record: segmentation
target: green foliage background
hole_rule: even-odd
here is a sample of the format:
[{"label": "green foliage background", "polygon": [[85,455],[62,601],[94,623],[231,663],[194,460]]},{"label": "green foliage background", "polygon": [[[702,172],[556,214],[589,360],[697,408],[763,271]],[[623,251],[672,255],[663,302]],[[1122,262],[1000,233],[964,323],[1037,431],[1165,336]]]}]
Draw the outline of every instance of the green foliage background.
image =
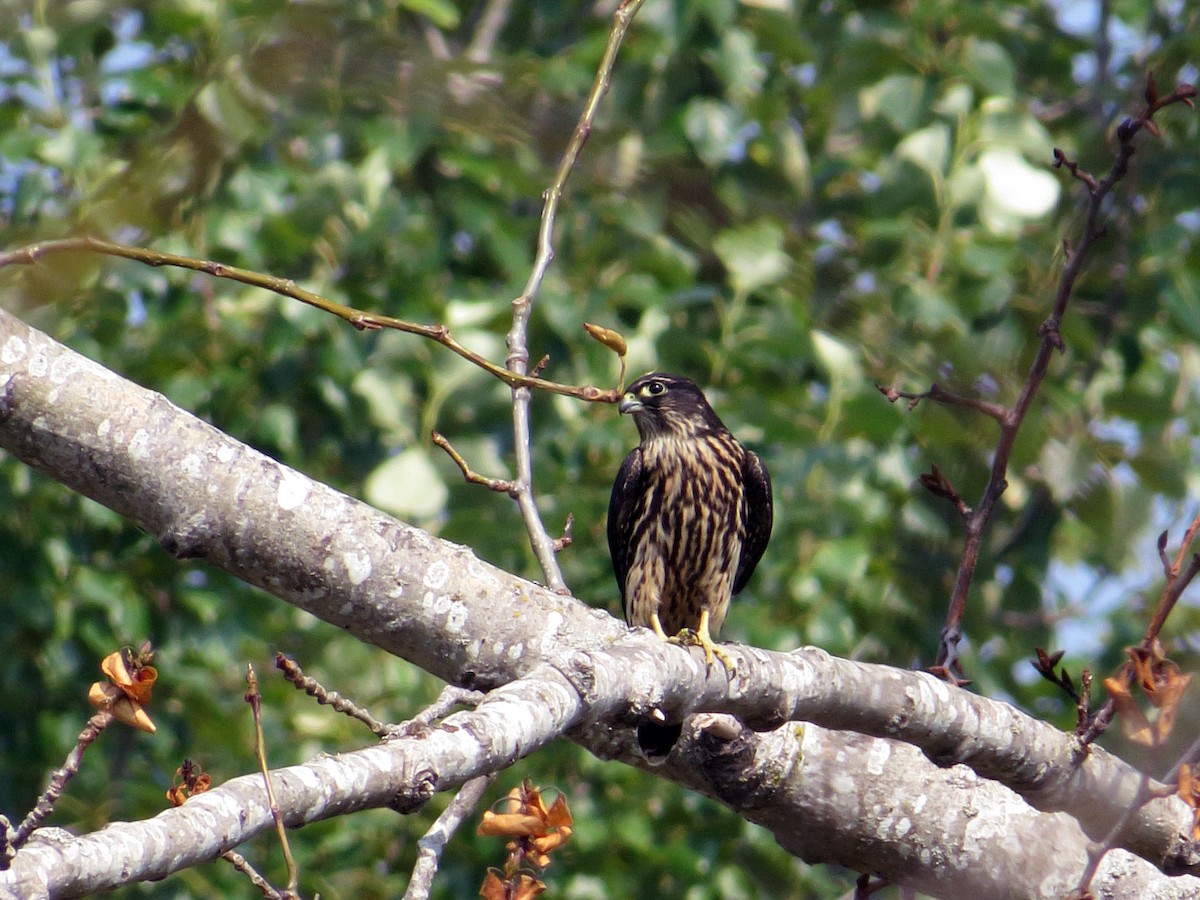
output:
[{"label": "green foliage background", "polygon": [[[554,380],[612,385],[616,361],[581,333],[584,320],[619,328],[631,342],[631,370],[674,369],[702,381],[727,424],[764,455],[774,479],[778,525],[759,574],[732,611],[725,637],[781,650],[812,642],[838,654],[907,666],[931,663],[961,544],[957,516],[914,483],[934,463],[971,502],[983,489],[995,428],[956,409],[889,406],[874,384],[920,390],[932,382],[1010,402],[1025,375],[1061,264],[1061,241],[1079,233],[1081,190],[1048,168],[1055,145],[1098,173],[1109,163],[1108,128],[1139,101],[1146,70],[1195,81],[1200,9],[1181,3],[1112,3],[1111,44],[1099,52],[1085,3],[649,0],[625,44],[598,125],[567,188],[553,264],[531,326],[531,348]],[[486,63],[465,56],[485,6],[469,0],[5,2],[0,12],[0,213],[5,249],[71,234],[98,235],[286,276],[336,300],[416,321],[447,323],[462,342],[501,360],[510,305],[529,273],[541,199],[601,59],[611,2],[515,1]],[[968,610],[965,665],[977,688],[1069,726],[1073,711],[1028,666],[1034,645],[1064,648],[1069,669],[1107,672],[1144,627],[1144,606],[1156,593],[1154,534],[1195,514],[1200,320],[1200,166],[1195,115],[1180,106],[1162,116],[1163,140],[1147,140],[1117,198],[1064,330],[1067,345],[1022,433]],[[214,571],[168,558],[149,536],[0,454],[0,810],[22,816],[88,716],[83,694],[107,651],[149,637],[159,649],[158,735],[105,734],[51,822],[83,829],[153,814],[184,755],[221,779],[252,769],[242,673],[280,649],[381,716],[402,720],[438,693],[430,678]],[[287,300],[202,276],[79,255],[0,275],[7,303],[52,334],[286,463],[473,549],[497,565],[537,578],[516,510],[506,498],[466,484],[426,438],[436,426],[485,474],[507,475],[512,446],[507,389],[438,347],[400,333],[364,334]],[[760,831],[710,803],[564,744],[522,763],[496,783],[497,798],[524,776],[567,792],[579,829],[546,875],[556,897],[837,897],[854,875],[804,867]],[[575,594],[617,612],[602,526],[609,485],[634,430],[609,409],[541,395],[534,400],[536,480],[541,507],[552,530],[573,512],[576,541],[561,559]],[[307,829],[298,836],[306,896],[396,897],[441,798],[415,817],[373,812]],[[365,743],[369,737],[268,678],[267,730],[275,766]],[[435,887],[440,897],[472,896],[502,845],[463,833],[452,843]],[[122,896],[250,895],[250,888],[216,863]],[[1196,609],[1185,605],[1167,628],[1175,658],[1194,669]],[[247,854],[276,878],[282,870],[271,839]],[[1024,180],[1046,208],[1032,212],[1016,203]]]}]

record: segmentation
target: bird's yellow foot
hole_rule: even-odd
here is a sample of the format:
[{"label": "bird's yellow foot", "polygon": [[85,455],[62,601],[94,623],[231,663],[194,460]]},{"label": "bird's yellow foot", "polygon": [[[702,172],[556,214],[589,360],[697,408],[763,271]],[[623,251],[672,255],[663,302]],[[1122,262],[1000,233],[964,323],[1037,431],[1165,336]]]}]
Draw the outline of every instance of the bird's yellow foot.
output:
[{"label": "bird's yellow foot", "polygon": [[729,678],[733,678],[737,671],[735,662],[715,643],[710,633],[708,611],[702,611],[698,629],[683,628],[675,637],[666,637],[655,615],[652,624],[657,626],[655,630],[669,641],[683,647],[698,646],[704,651],[707,667],[711,670],[715,659],[720,661]]}]

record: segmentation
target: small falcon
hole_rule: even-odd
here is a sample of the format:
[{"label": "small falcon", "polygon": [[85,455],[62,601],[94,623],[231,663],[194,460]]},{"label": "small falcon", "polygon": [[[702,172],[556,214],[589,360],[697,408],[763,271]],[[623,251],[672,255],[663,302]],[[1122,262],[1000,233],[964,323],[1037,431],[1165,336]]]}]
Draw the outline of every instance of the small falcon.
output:
[{"label": "small falcon", "polygon": [[[619,412],[633,415],[641,440],[622,463],[611,494],[607,527],[610,552],[628,624],[651,627],[659,636],[702,647],[710,666],[716,656],[730,672],[732,663],[712,641],[723,625],[731,598],[747,584],[769,541],[774,515],[769,475],[758,456],[745,448],[726,428],[692,379],[664,373],[649,373],[632,382],[619,404]],[[648,754],[669,752],[680,726],[640,726],[639,742]]]}]

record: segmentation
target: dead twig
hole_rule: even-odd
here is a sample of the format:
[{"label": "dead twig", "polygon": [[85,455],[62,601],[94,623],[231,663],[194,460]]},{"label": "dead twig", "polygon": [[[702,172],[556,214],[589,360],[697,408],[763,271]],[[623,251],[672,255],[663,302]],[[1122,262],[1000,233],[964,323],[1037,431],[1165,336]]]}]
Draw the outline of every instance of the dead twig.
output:
[{"label": "dead twig", "polygon": [[245,699],[252,709],[255,733],[255,751],[263,778],[272,817],[284,857],[288,875],[288,881],[285,894],[292,897],[298,896],[298,869],[291,851],[283,816],[271,782],[270,771],[266,755],[265,738],[262,727],[261,706],[261,694],[259,690],[256,673],[252,665],[247,665],[247,686]]},{"label": "dead twig", "polygon": [[[1166,580],[1155,609],[1142,640],[1132,651],[1144,655],[1159,653],[1159,636],[1170,614],[1185,590],[1200,574],[1200,553],[1193,553],[1186,569],[1182,568],[1184,560],[1200,529],[1200,513],[1198,513],[1189,526],[1173,561],[1168,559],[1166,549],[1169,536],[1166,530],[1160,535],[1157,546]],[[1110,697],[1089,720],[1080,737],[1086,746],[1106,731],[1117,711],[1116,702],[1110,689]],[[1126,661],[1111,679],[1114,685],[1128,687],[1136,673],[1133,661]]]},{"label": "dead twig", "polygon": [[[929,399],[978,411],[997,421],[1000,429],[987,484],[979,502],[965,514],[965,539],[933,670],[953,683],[965,684],[957,649],[962,637],[961,624],[980,552],[984,532],[999,499],[1007,488],[1007,472],[1017,435],[1046,376],[1054,352],[1066,349],[1059,330],[1076,282],[1092,247],[1105,234],[1100,219],[1104,200],[1126,173],[1135,150],[1133,139],[1142,129],[1156,135],[1160,133],[1152,118],[1161,109],[1180,102],[1192,107],[1196,89],[1188,84],[1180,84],[1169,94],[1160,98],[1151,75],[1145,90],[1146,107],[1139,115],[1125,119],[1116,129],[1117,149],[1113,163],[1105,177],[1097,179],[1059,149],[1054,148],[1054,166],[1064,169],[1088,191],[1088,206],[1080,238],[1074,248],[1065,243],[1066,259],[1054,296],[1051,311],[1038,330],[1041,343],[1016,398],[1010,408],[946,391],[935,383],[926,393],[918,394],[879,387],[889,400],[909,398],[910,408],[921,400]],[[946,482],[935,477],[932,483],[923,478],[926,487],[954,503],[961,512],[968,507]]]},{"label": "dead twig", "polygon": [[459,468],[467,482],[484,486],[494,491],[516,496],[518,489],[517,485],[514,481],[484,476],[475,472],[461,455],[455,449],[446,437],[439,432],[433,430],[430,441],[447,453]]},{"label": "dead twig", "polygon": [[907,407],[911,412],[923,400],[929,400],[951,406],[958,406],[982,413],[1002,423],[1008,411],[1004,406],[978,398],[958,394],[945,389],[935,381],[926,392],[909,392],[876,384],[877,389],[892,403],[901,398],[909,400]]},{"label": "dead twig", "polygon": [[275,666],[282,672],[286,680],[315,699],[320,704],[330,706],[336,711],[364,723],[377,737],[385,737],[389,732],[389,726],[373,717],[368,711],[360,707],[337,692],[328,690],[319,682],[305,674],[299,664],[281,652],[275,654]]},{"label": "dead twig", "polygon": [[[533,493],[530,416],[531,385],[527,383],[529,362],[527,331],[535,300],[554,255],[553,242],[556,217],[567,181],[579,158],[592,129],[602,100],[607,92],[618,52],[630,24],[645,0],[622,0],[614,14],[605,50],[583,110],[570,138],[555,175],[545,193],[534,260],[529,277],[520,296],[512,301],[513,319],[506,339],[508,350],[506,366],[514,375],[512,386],[513,427],[516,468],[513,493],[524,519],[533,551],[552,590],[566,592],[567,588],[556,559],[555,544],[541,521]],[[613,403],[619,398],[615,392],[606,392],[603,399]]]},{"label": "dead twig", "polygon": [[48,255],[72,252],[90,252],[133,260],[152,267],[171,266],[183,268],[265,289],[325,311],[347,322],[359,330],[391,329],[423,337],[438,343],[512,387],[519,386],[560,394],[591,402],[617,403],[620,397],[617,391],[590,386],[573,386],[515,372],[491,361],[457,342],[445,325],[425,325],[349,307],[302,288],[291,279],[267,275],[218,262],[109,242],[92,237],[77,237],[48,241],[0,254],[0,267],[35,264]]},{"label": "dead twig", "polygon": [[447,807],[418,842],[418,854],[409,885],[402,900],[424,900],[428,897],[445,847],[463,822],[471,815],[486,791],[496,777],[496,773],[473,778],[466,782]]}]

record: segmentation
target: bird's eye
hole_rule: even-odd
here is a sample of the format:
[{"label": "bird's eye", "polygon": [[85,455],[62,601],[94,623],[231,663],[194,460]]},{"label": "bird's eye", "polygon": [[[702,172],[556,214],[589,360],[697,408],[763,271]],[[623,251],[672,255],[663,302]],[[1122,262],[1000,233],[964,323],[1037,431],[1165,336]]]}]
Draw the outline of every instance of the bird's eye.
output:
[{"label": "bird's eye", "polygon": [[652,381],[644,388],[644,392],[649,396],[661,396],[667,392],[667,388],[664,383],[657,381]]}]

